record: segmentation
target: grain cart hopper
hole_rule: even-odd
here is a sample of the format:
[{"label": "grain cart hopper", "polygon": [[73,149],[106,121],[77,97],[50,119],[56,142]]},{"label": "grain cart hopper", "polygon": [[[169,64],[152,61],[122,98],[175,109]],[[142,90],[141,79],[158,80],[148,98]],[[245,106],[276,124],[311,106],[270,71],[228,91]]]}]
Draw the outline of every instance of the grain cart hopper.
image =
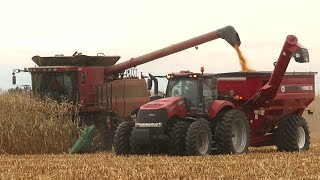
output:
[{"label": "grain cart hopper", "polygon": [[[72,56],[64,56],[46,57],[34,56],[32,59],[39,67],[28,68],[26,71],[31,73],[33,94],[41,98],[49,97],[55,100],[59,100],[66,99],[74,103],[80,103],[80,115],[85,124],[90,125],[94,124],[96,127],[93,135],[85,135],[89,140],[94,139],[90,143],[79,141],[76,145],[74,152],[81,151],[84,147],[85,151],[94,151],[97,149],[111,149],[113,140],[113,134],[119,122],[132,120],[130,117],[137,113],[140,106],[148,102],[150,94],[147,90],[145,79],[138,79],[135,72],[130,71],[124,74],[125,70],[169,55],[219,38],[223,38],[234,47],[235,43],[240,44],[240,40],[236,31],[231,25],[217,30],[150,53],[116,64],[120,57],[118,56],[86,56],[76,53]],[[14,70],[13,74],[24,70]],[[13,82],[17,81],[14,75]],[[88,139],[83,137],[80,139]]]},{"label": "grain cart hopper", "polygon": [[276,145],[280,151],[299,151],[308,150],[310,142],[309,129],[306,122],[301,116],[306,107],[312,102],[315,96],[314,85],[315,72],[303,72],[285,73],[292,56],[299,63],[309,62],[308,51],[299,44],[295,36],[291,35],[287,37],[273,72],[253,72],[247,73],[241,72],[216,74],[206,73],[193,73],[188,70],[170,74],[166,91],[166,98],[156,100],[143,105],[138,112],[136,122],[123,122],[118,126],[115,136],[115,149],[117,154],[140,154],[164,152],[174,155],[204,155],[216,152],[223,154],[244,153],[248,151],[248,146],[259,146]]}]

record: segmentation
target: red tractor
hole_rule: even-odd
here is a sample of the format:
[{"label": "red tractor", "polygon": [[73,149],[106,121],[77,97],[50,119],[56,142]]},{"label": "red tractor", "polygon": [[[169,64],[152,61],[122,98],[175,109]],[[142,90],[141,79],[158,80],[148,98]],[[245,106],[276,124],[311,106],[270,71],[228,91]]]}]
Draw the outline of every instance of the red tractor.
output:
[{"label": "red tractor", "polygon": [[310,72],[298,72],[286,73],[287,67],[292,56],[298,62],[302,63],[310,61],[308,51],[299,44],[295,36],[289,35],[286,39],[278,60],[274,65],[274,72],[241,72],[214,74],[201,72],[197,73],[186,71],[169,74],[165,98],[160,98],[141,106],[137,116],[136,122],[128,121],[123,122],[119,125],[115,134],[115,150],[118,155],[133,154],[168,153],[174,155],[204,155],[216,152],[223,154],[246,153],[249,146],[261,146],[276,145],[280,151],[303,151],[309,149],[310,140],[309,129],[306,120],[301,116],[305,109],[315,98],[314,79],[316,73]]},{"label": "red tractor", "polygon": [[74,152],[83,151],[109,150],[112,148],[114,131],[120,122],[125,121],[131,121],[136,114],[141,106],[149,101],[150,92],[147,89],[146,83],[143,78],[139,79],[135,69],[125,70],[163,57],[207,42],[215,39],[222,38],[232,44],[239,39],[237,33],[233,27],[228,26],[201,36],[140,56],[118,64],[115,63],[120,59],[120,56],[104,56],[104,54],[99,54],[96,56],[86,56],[76,52],[71,56],[58,55],[54,57],[45,57],[35,56],[31,59],[39,66],[23,70],[15,69],[13,73],[13,84],[16,83],[15,73],[22,72],[30,72],[32,80],[32,91],[34,96],[41,98],[50,98],[59,101],[67,100],[80,105],[80,116],[83,123],[89,126],[95,125],[91,137],[87,142],[78,144]]}]

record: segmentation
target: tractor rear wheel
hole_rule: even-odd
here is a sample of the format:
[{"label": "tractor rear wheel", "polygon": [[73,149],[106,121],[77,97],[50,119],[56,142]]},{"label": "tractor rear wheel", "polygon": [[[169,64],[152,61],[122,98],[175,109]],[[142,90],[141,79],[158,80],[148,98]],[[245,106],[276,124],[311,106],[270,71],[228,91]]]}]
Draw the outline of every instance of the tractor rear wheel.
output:
[{"label": "tractor rear wheel", "polygon": [[280,122],[278,126],[276,135],[277,141],[276,145],[279,151],[285,151],[289,152],[296,151],[306,151],[309,149],[310,143],[310,133],[309,128],[305,119],[300,116],[294,115],[293,115],[281,121]]},{"label": "tractor rear wheel", "polygon": [[210,154],[212,145],[212,136],[211,131],[209,125],[207,121],[203,119],[199,120],[197,120],[191,124],[187,131],[186,138],[186,154],[189,155],[205,155]]},{"label": "tractor rear wheel", "polygon": [[134,126],[134,122],[132,121],[123,121],[118,127],[115,133],[114,138],[114,143],[115,153],[118,155],[125,155],[130,154],[130,142],[131,132]]},{"label": "tractor rear wheel", "polygon": [[222,115],[221,119],[218,119],[215,137],[216,139],[217,149],[219,153],[224,154],[230,154],[245,153],[248,151],[249,141],[249,124],[245,114],[241,111],[236,109],[232,109],[228,111],[227,111]]},{"label": "tractor rear wheel", "polygon": [[188,129],[189,125],[187,122],[178,120],[177,122],[173,124],[172,128],[170,129],[169,134],[168,150],[169,154],[174,155],[185,155],[185,139]]}]

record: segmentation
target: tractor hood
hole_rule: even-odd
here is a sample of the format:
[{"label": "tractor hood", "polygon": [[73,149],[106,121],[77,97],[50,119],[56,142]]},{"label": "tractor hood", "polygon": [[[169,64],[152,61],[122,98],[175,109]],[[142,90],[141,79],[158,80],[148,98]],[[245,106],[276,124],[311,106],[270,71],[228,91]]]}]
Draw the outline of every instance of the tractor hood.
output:
[{"label": "tractor hood", "polygon": [[180,97],[171,97],[159,99],[152,101],[140,107],[140,109],[158,109],[165,108],[169,110],[175,106],[180,105],[184,103],[184,97],[182,96],[178,96]]},{"label": "tractor hood", "polygon": [[160,122],[165,124],[171,117],[185,118],[187,115],[187,111],[185,103],[185,97],[181,96],[177,97],[172,97],[164,98],[152,101],[146,104],[141,107],[140,108],[137,118],[137,122],[140,123],[148,123],[152,122],[153,123]]}]

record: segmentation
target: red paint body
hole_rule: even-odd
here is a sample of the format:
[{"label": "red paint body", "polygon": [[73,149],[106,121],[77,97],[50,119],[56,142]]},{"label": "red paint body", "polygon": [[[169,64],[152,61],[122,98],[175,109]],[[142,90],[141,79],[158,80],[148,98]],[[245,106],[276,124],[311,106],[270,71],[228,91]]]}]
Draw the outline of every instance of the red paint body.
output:
[{"label": "red paint body", "polygon": [[[209,121],[214,121],[219,112],[226,108],[230,109],[234,108],[242,110],[246,115],[250,125],[250,146],[262,146],[274,144],[273,131],[279,122],[285,117],[289,115],[297,115],[301,116],[306,107],[315,99],[315,73],[311,72],[299,72],[285,73],[291,57],[303,48],[299,43],[295,36],[291,35],[287,37],[273,72],[241,72],[216,74],[218,78],[218,83],[216,89],[218,93],[218,97],[210,105],[205,118]],[[143,110],[154,110],[162,108],[166,109],[168,113],[168,120],[177,117],[181,119],[186,118],[189,114],[186,107],[186,103],[181,101],[185,99],[182,95],[178,98],[166,98],[150,102],[140,108]],[[194,73],[186,71],[181,71],[183,72],[168,74],[176,79],[183,78],[187,78],[191,79],[195,76],[204,78],[209,78],[215,76],[214,74],[206,74]],[[305,60],[304,62],[308,62],[308,56]]]},{"label": "red paint body", "polygon": [[[293,73],[286,73],[283,77],[279,88],[277,88],[276,94],[273,98],[266,101],[259,101],[259,97],[255,103],[252,103],[243,109],[246,114],[248,119],[250,122],[251,145],[255,146],[259,146],[259,143],[264,144],[265,139],[261,139],[261,136],[263,136],[271,131],[284,116],[291,114],[302,115],[305,108],[314,100],[315,96],[314,83],[315,73],[309,72],[300,73],[297,72]],[[232,90],[235,98],[237,96],[243,97],[243,100],[230,98],[229,101],[233,103],[237,109],[241,109],[245,102],[255,95],[268,81],[272,72],[255,72],[253,73],[233,73],[217,74],[220,76],[218,84],[218,91],[220,95],[229,94]],[[282,93],[281,88],[284,90]],[[260,112],[264,110],[264,113]]]},{"label": "red paint body", "polygon": [[187,110],[185,105],[184,98],[184,97],[179,96],[181,97],[171,97],[155,100],[146,104],[142,106],[141,107],[140,109],[148,110],[150,109],[154,110],[161,109],[163,108],[167,110],[168,114],[169,117],[186,118],[188,114],[187,115]]},{"label": "red paint body", "polygon": [[[76,103],[80,103],[81,107],[80,112],[96,112],[113,111],[121,119],[128,118],[130,114],[134,113],[142,105],[148,102],[150,94],[147,90],[145,80],[130,76],[124,79],[118,79],[119,73],[123,72],[127,69],[158,59],[213,40],[220,38],[224,39],[233,46],[235,44],[240,45],[240,40],[238,34],[232,26],[228,26],[211,32],[155,51],[117,64],[116,63],[120,58],[120,56],[88,56],[82,55],[76,52],[73,56],[66,56],[44,57],[35,56],[31,59],[40,67],[29,68],[29,72],[32,74],[39,73],[53,73],[76,72],[77,78],[76,91],[78,99]],[[85,83],[82,78],[85,74]]]}]

